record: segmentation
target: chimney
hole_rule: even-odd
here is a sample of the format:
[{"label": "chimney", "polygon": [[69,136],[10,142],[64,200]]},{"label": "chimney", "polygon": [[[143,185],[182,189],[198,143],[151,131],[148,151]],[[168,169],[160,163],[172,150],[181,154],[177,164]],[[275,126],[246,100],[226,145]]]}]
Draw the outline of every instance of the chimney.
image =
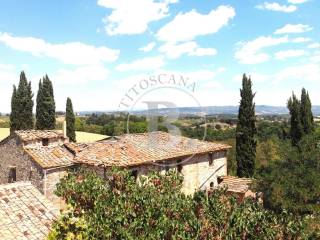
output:
[{"label": "chimney", "polygon": [[66,123],[66,122],[65,120],[63,123],[63,129],[62,130],[63,132],[63,136],[66,140],[67,136]]}]

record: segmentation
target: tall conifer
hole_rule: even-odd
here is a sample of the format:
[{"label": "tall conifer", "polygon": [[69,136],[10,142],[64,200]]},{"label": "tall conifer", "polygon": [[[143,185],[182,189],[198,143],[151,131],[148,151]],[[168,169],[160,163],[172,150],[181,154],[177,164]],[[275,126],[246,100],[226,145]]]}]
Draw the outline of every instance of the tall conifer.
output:
[{"label": "tall conifer", "polygon": [[304,132],[303,129],[301,118],[301,102],[297,98],[294,93],[292,93],[292,97],[289,98],[287,106],[289,110],[290,114],[290,124],[291,122],[290,133],[291,138],[293,146],[297,146],[302,137]]},{"label": "tall conifer", "polygon": [[67,135],[70,141],[75,142],[76,142],[75,124],[75,116],[74,114],[72,102],[70,98],[67,98],[66,109],[66,113]]},{"label": "tall conifer", "polygon": [[247,78],[244,73],[242,81],[242,88],[240,91],[241,98],[238,117],[238,122],[236,130],[236,149],[237,171],[237,175],[240,177],[252,177],[254,173],[255,168],[256,150],[256,141],[255,137],[257,132],[256,128],[255,105],[253,101],[255,94],[252,93],[252,83],[250,78]]},{"label": "tall conifer", "polygon": [[46,75],[39,84],[39,88],[37,98],[37,111],[36,115],[37,119],[36,125],[37,129],[43,130],[46,129],[55,129],[55,121],[56,123],[55,114],[55,104],[53,90],[52,84],[50,80],[47,75]]},{"label": "tall conifer", "polygon": [[31,87],[31,82],[28,82],[24,72],[22,71],[20,75],[20,79],[19,84],[17,89],[14,85],[14,88],[11,103],[11,113],[10,117],[11,123],[11,131],[18,130],[22,130],[33,129],[34,125],[33,120],[33,106],[34,104],[32,99],[33,95]]},{"label": "tall conifer", "polygon": [[313,132],[314,130],[314,122],[312,110],[312,105],[309,96],[308,92],[303,87],[301,94],[301,105],[300,109],[301,117],[301,123],[303,128],[304,134],[309,134]]},{"label": "tall conifer", "polygon": [[17,99],[17,90],[15,84],[13,87],[13,91],[11,99],[11,106],[10,123],[10,132],[14,132],[17,129],[18,125],[18,118],[17,113],[18,115],[18,109],[17,104],[18,106]]}]

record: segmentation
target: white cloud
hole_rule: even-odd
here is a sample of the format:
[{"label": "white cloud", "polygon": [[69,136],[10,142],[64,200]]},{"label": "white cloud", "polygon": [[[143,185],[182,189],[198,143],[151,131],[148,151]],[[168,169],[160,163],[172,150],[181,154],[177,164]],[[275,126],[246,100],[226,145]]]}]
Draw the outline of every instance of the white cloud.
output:
[{"label": "white cloud", "polygon": [[292,42],[295,43],[300,43],[309,42],[313,39],[301,37],[296,38],[292,39]]},{"label": "white cloud", "polygon": [[314,43],[309,45],[308,44],[308,48],[314,49],[319,48],[320,48],[320,43]]},{"label": "white cloud", "polygon": [[166,54],[167,57],[173,59],[178,58],[182,55],[184,54],[188,54],[190,56],[212,56],[217,54],[217,53],[216,49],[212,48],[203,48],[199,47],[197,43],[193,41],[189,41],[191,42],[187,42],[179,44],[171,43],[169,42],[163,45],[159,48],[159,51]]},{"label": "white cloud", "polygon": [[131,34],[138,34],[142,33],[146,31],[150,22],[156,21],[168,16],[169,12],[169,5],[178,1],[176,0],[162,0],[158,1],[152,0],[134,0],[136,1],[128,0],[98,0],[98,5],[112,10],[111,14],[105,17],[104,21],[106,24],[105,28],[108,35]]},{"label": "white cloud", "polygon": [[262,10],[267,10],[283,12],[288,13],[295,12],[297,9],[297,7],[293,5],[282,5],[278,4],[280,3],[272,2],[273,3],[267,2],[262,3],[264,4],[258,5],[255,7]]},{"label": "white cloud", "polygon": [[260,51],[265,48],[270,47],[289,42],[288,37],[285,37],[277,38],[261,36],[251,41],[240,43],[240,47],[235,53],[235,58],[239,60],[241,63],[246,64],[255,64],[265,62],[269,60],[270,59],[270,55]]},{"label": "white cloud", "polygon": [[75,84],[73,85],[83,84],[94,81],[101,81],[106,80],[109,75],[109,71],[104,66],[100,65],[89,65],[85,66],[81,66],[73,69],[59,69],[52,75],[52,79],[57,83],[64,85]]},{"label": "white cloud", "polygon": [[288,0],[288,3],[295,4],[300,4],[308,2],[310,0]]},{"label": "white cloud", "polygon": [[7,46],[15,50],[31,53],[33,55],[39,57],[49,57],[60,61],[66,64],[77,65],[85,65],[98,64],[104,62],[112,62],[118,59],[119,54],[119,50],[116,50],[105,47],[97,47],[79,42],[72,42],[60,44],[53,44],[49,43],[44,40],[39,38],[27,37],[14,37],[7,33],[0,33],[0,42],[4,43]]},{"label": "white cloud", "polygon": [[316,63],[320,63],[320,51],[316,51],[310,59],[311,61]]},{"label": "white cloud", "polygon": [[154,57],[148,57],[136,60],[130,63],[126,63],[120,64],[116,66],[116,70],[121,71],[137,71],[152,70],[161,68],[165,63],[162,56],[158,56]]},{"label": "white cloud", "polygon": [[293,80],[298,80],[302,82],[306,81],[315,82],[319,81],[320,77],[320,68],[319,64],[306,64],[304,65],[300,65],[292,66],[285,68],[279,72],[275,75],[275,79],[278,81]]},{"label": "white cloud", "polygon": [[156,45],[156,43],[154,42],[150,42],[150,43],[143,47],[139,48],[139,50],[145,52],[149,52],[153,50],[153,49]]},{"label": "white cloud", "polygon": [[188,41],[192,40],[196,37],[215,33],[219,31],[222,27],[227,25],[232,18],[236,15],[235,9],[230,6],[220,6],[216,9],[211,11],[207,14],[201,14],[194,10],[184,13],[179,13],[172,21],[168,23],[159,30],[156,35],[158,39],[163,41],[172,42]]},{"label": "white cloud", "polygon": [[311,31],[313,28],[308,25],[300,24],[286,24],[285,26],[281,28],[276,30],[275,33],[276,34],[284,34],[297,33],[301,33],[309,31]]},{"label": "white cloud", "polygon": [[280,60],[284,60],[288,58],[291,58],[303,56],[307,53],[303,50],[283,50],[285,51],[280,51],[275,53],[275,55],[276,59]]}]

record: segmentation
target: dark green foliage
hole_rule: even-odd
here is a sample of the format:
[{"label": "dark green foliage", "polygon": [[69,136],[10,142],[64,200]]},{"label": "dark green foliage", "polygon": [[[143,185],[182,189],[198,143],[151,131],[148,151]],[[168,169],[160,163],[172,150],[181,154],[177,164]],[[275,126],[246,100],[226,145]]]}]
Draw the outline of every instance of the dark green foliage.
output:
[{"label": "dark green foliage", "polygon": [[282,161],[274,162],[267,167],[262,169],[259,174],[260,178],[259,189],[264,192],[264,202],[266,207],[279,211],[282,209],[286,209],[294,213],[302,214],[311,213],[316,213],[320,214],[320,207],[319,203],[320,195],[320,148],[319,150],[320,137],[312,134],[306,136],[298,143],[297,147],[287,146],[283,154]]},{"label": "dark green foliage", "polygon": [[49,130],[51,129],[55,129],[56,116],[55,115],[55,103],[53,89],[52,84],[50,80],[47,75],[39,82],[39,88],[37,97],[36,128],[40,130],[44,130],[45,129]]},{"label": "dark green foliage", "polygon": [[11,99],[11,106],[10,123],[10,130],[11,132],[15,131],[18,127],[19,126],[18,121],[18,111],[17,104],[18,106],[17,99],[17,93],[16,86],[13,86],[13,91]]},{"label": "dark green foliage", "polygon": [[294,146],[297,146],[299,142],[305,134],[306,135],[307,135],[313,132],[315,126],[312,111],[312,107],[308,92],[303,88],[301,94],[301,101],[296,97],[294,93],[292,95],[288,101],[287,105],[291,116],[290,121],[291,125],[290,132],[291,139]]},{"label": "dark green foliage", "polygon": [[165,174],[157,173],[151,173],[146,177],[139,177],[139,184],[128,171],[121,171],[114,169],[106,172],[107,178],[103,179],[92,173],[83,171],[69,174],[57,187],[57,194],[65,199],[73,207],[54,224],[53,229],[49,236],[49,240],[58,239],[117,239],[135,239],[139,240],[150,239],[195,239],[199,240],[216,239],[225,239],[229,240],[238,239],[299,239],[306,237],[301,220],[283,212],[278,215],[264,209],[260,204],[250,200],[239,203],[232,197],[227,195],[225,189],[217,190],[207,196],[202,192],[197,192],[194,197],[185,195],[181,191],[182,178],[174,171],[170,171]]},{"label": "dark green foliage", "polygon": [[67,131],[67,136],[71,142],[76,142],[75,124],[75,116],[74,114],[72,102],[70,98],[67,98],[66,109],[66,121],[67,127],[66,125]]},{"label": "dark green foliage", "polygon": [[309,134],[313,132],[314,130],[314,122],[312,110],[312,107],[308,92],[303,88],[302,90],[301,97],[301,106],[300,110],[301,116],[301,123],[303,128],[304,134]]},{"label": "dark green foliage", "polygon": [[255,124],[256,123],[255,110],[255,105],[253,101],[254,95],[252,92],[252,84],[251,79],[246,77],[246,75],[243,75],[242,85],[242,89],[240,91],[241,98],[238,117],[238,122],[236,130],[236,150],[237,172],[238,177],[252,177],[254,173],[255,168],[256,150],[256,145],[257,145],[255,137],[257,132]]},{"label": "dark green foliage", "polygon": [[34,125],[33,118],[33,106],[34,104],[32,99],[33,95],[31,87],[31,82],[28,82],[26,78],[25,73],[22,71],[20,75],[20,79],[19,83],[18,88],[14,87],[11,102],[11,112],[10,119],[11,123],[10,127],[11,131],[20,130],[33,129]]},{"label": "dark green foliage", "polygon": [[293,146],[297,146],[303,135],[303,128],[301,120],[301,111],[300,113],[301,107],[301,102],[297,98],[293,92],[292,97],[289,98],[288,103],[287,105],[290,113],[291,118],[290,119],[290,134]]}]

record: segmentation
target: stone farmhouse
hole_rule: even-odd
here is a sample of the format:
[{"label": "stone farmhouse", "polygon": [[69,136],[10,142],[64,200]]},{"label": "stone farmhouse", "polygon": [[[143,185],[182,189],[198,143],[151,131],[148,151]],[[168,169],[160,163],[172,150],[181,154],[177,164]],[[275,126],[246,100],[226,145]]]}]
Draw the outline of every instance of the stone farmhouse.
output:
[{"label": "stone farmhouse", "polygon": [[53,193],[59,180],[66,175],[68,170],[78,166],[82,166],[93,169],[104,178],[107,169],[114,166],[130,169],[136,177],[147,174],[149,170],[164,171],[174,168],[184,176],[183,189],[185,193],[190,194],[199,189],[203,190],[218,187],[218,177],[227,176],[227,151],[230,147],[228,145],[175,136],[162,132],[135,134],[126,134],[118,137],[106,139],[98,142],[85,144],[70,143],[63,133],[48,131],[30,130],[26,131],[17,131],[0,143],[0,184],[18,181],[30,181],[48,198],[53,201],[60,201]]}]

